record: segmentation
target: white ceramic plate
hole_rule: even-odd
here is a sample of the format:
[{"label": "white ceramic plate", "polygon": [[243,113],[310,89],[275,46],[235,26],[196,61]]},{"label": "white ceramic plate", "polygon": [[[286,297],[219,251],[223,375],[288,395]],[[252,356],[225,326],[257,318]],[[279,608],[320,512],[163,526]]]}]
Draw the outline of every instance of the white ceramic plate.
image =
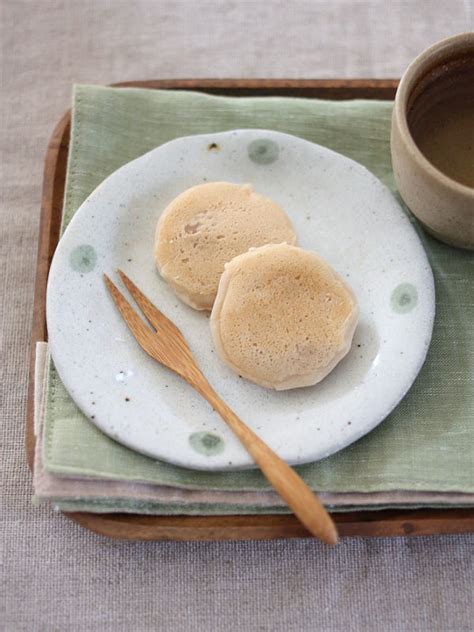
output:
[{"label": "white ceramic plate", "polygon": [[[232,469],[253,466],[250,458],[215,412],[184,382],[148,357],[136,344],[105,289],[102,272],[117,280],[115,269],[122,268],[164,313],[182,329],[206,376],[229,405],[283,458],[293,464],[319,460],[357,440],[380,423],[404,396],[420,370],[430,342],[434,313],[434,284],[427,258],[413,227],[390,192],[366,168],[330,150],[295,137],[264,130],[241,130],[176,139],[129,163],[108,177],[80,207],[58,245],[50,271],[47,300],[47,317],[51,353],[60,376],[77,405],[101,430],[120,442],[147,455],[187,467],[203,469]],[[317,251],[350,283],[359,301],[360,321],[350,353],[323,382],[313,387],[284,392],[269,391],[238,377],[218,359],[212,344],[207,315],[183,305],[158,275],[152,255],[155,227],[160,213],[174,197],[187,188],[204,181],[221,181],[253,184],[255,190],[273,198],[290,216],[302,247]]]}]

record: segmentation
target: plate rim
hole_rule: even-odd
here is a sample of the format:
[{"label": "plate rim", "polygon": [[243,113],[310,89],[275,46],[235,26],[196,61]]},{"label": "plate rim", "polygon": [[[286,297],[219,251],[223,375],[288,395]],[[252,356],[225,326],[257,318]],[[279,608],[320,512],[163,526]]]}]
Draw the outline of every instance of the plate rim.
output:
[{"label": "plate rim", "polygon": [[[191,140],[215,138],[245,133],[268,135],[282,137],[316,147],[328,154],[335,156],[355,165],[357,169],[366,173],[381,187],[387,192],[403,213],[402,207],[390,189],[369,169],[361,163],[345,155],[330,148],[293,134],[262,128],[236,128],[230,130],[187,135],[175,138],[153,148],[121,166],[106,177],[84,200],[77,209],[59,239],[49,270],[46,295],[46,323],[50,321],[50,283],[54,277],[51,273],[54,269],[63,236],[75,225],[81,208],[102,188],[119,173],[152,154],[165,149],[170,145]],[[426,359],[427,354],[430,348],[436,312],[434,275],[428,257],[421,240],[412,224],[410,227],[414,234],[424,256],[429,274],[431,300],[432,306],[430,322],[426,329],[428,333],[427,342],[413,372],[413,377],[408,380],[406,386],[397,399],[390,403],[380,419],[376,423],[367,424],[360,428],[359,432],[355,432],[346,440],[339,442],[337,447],[324,456],[314,458],[294,459],[286,459],[291,465],[301,465],[319,461],[341,451],[378,427],[397,406],[403,399],[414,383]],[[93,419],[83,412],[79,403],[67,388],[66,391],[88,419],[102,432],[127,448],[149,457],[169,464],[194,470],[213,472],[226,472],[253,469],[257,467],[253,462],[242,464],[233,464],[229,466],[217,465],[211,462],[203,464],[191,464],[185,459],[176,458],[170,459],[164,456],[147,452],[128,443],[117,437],[113,436]],[[66,388],[66,381],[56,362],[54,363],[59,377]],[[54,362],[54,345],[49,337],[49,345],[51,356]],[[409,217],[405,216],[410,225]]]}]

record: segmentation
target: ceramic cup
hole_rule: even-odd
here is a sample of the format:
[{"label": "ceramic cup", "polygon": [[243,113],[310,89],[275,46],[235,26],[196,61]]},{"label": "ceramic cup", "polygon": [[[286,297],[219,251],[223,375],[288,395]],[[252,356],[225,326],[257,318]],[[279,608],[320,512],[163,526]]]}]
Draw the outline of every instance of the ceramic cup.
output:
[{"label": "ceramic cup", "polygon": [[[474,187],[464,183],[435,166],[419,148],[417,141],[421,133],[434,129],[433,113],[439,105],[450,108],[474,108],[474,32],[448,38],[433,45],[418,56],[408,67],[400,82],[396,96],[392,120],[391,151],[395,178],[400,194],[407,205],[428,231],[437,238],[451,245],[474,250]],[[469,165],[464,161],[464,168],[474,168],[474,164]],[[474,140],[463,139],[472,144]]]}]

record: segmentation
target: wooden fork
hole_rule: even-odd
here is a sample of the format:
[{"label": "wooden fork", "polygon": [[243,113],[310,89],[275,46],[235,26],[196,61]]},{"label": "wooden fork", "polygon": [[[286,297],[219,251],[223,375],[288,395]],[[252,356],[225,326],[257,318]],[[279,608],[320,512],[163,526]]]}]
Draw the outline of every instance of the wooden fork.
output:
[{"label": "wooden fork", "polygon": [[337,530],[331,518],[315,495],[302,479],[259,438],[230,408],[217,394],[208,382],[198,366],[180,330],[160,311],[151,302],[123,272],[118,270],[120,277],[153,329],[145,324],[108,276],[104,274],[106,284],[123,318],[140,346],[154,359],[180,376],[199,392],[220,415],[232,430],[256,462],[267,479],[307,529],[315,536],[329,544],[336,544],[338,536]]}]

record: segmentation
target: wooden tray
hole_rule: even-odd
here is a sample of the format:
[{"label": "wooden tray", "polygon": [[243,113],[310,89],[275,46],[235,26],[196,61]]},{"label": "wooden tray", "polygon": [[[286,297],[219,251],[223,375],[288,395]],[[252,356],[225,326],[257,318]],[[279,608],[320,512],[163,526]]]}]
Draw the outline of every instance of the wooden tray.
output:
[{"label": "wooden tray", "polygon": [[[265,539],[295,537],[310,537],[308,533],[295,517],[288,515],[190,516],[150,516],[123,514],[98,514],[74,512],[65,514],[71,519],[97,533],[111,537],[144,540],[224,540]],[[34,358],[36,342],[47,340],[45,305],[47,278],[52,257],[58,241],[65,183],[71,115],[69,110],[57,124],[48,147],[45,163],[32,335],[26,434],[26,449],[29,466],[33,469],[35,440],[33,429]],[[310,98],[343,99],[363,98],[374,99],[394,99],[397,81],[391,80],[195,80],[135,81],[116,85],[155,89],[199,90],[207,93],[240,96],[294,96]],[[408,510],[350,512],[333,515],[341,536],[395,536],[474,532],[474,509]]]}]

